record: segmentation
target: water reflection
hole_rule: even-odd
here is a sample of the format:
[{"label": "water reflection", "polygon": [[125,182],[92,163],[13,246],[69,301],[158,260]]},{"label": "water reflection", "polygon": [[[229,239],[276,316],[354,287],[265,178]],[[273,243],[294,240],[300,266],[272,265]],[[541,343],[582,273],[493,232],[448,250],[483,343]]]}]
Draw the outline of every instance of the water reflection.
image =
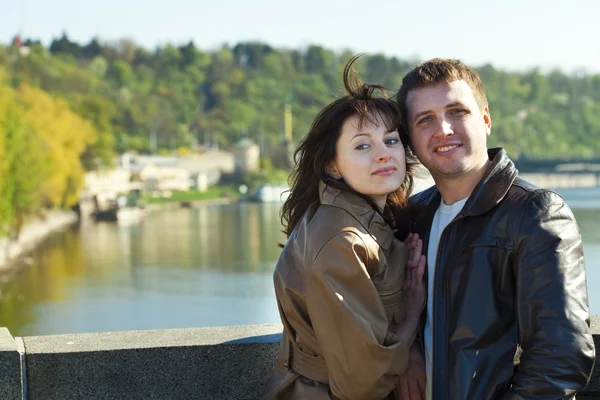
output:
[{"label": "water reflection", "polygon": [[279,221],[279,206],[271,204],[235,204],[222,206],[207,206],[191,209],[180,209],[150,213],[144,223],[128,226],[84,221],[80,227],[55,237],[34,254],[32,264],[10,276],[10,281],[0,286],[0,326],[7,326],[14,335],[48,334],[55,333],[229,325],[278,321],[277,309],[273,301],[272,271],[280,251],[277,244],[285,240]]},{"label": "water reflection", "polygon": [[[272,271],[280,252],[278,244],[285,240],[279,221],[279,206],[270,204],[234,204],[152,212],[143,223],[127,226],[86,221],[78,228],[54,237],[33,255],[31,264],[17,272],[0,278],[10,280],[0,284],[0,326],[7,326],[13,335],[21,336],[45,334],[174,328],[279,322],[272,284]],[[595,294],[593,283],[600,282],[600,232],[596,228],[600,223],[600,203],[595,208],[587,207],[575,210],[584,239],[592,313],[600,313],[600,294]],[[579,196],[579,201],[588,201],[589,197]]]},{"label": "water reflection", "polygon": [[66,234],[55,236],[47,242],[41,251],[37,252],[28,264],[12,275],[5,275],[1,278],[7,281],[0,288],[0,325],[19,329],[24,326],[35,324],[37,318],[34,307],[39,304],[60,304],[70,301],[69,291],[70,287],[65,278],[82,279],[86,274],[86,266],[84,260],[84,250],[77,234],[69,230]]}]

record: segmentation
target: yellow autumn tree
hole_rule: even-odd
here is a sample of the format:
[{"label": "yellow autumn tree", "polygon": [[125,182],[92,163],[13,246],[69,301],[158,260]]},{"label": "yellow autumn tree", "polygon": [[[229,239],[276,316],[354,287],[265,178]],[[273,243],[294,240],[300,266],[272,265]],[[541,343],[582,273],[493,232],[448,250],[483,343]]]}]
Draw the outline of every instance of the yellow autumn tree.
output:
[{"label": "yellow autumn tree", "polygon": [[68,207],[78,202],[78,193],[83,183],[84,171],[80,159],[87,146],[95,141],[97,137],[97,133],[91,123],[79,116],[70,109],[65,101],[53,97],[41,90],[27,85],[21,85],[18,89],[18,102],[23,107],[25,120],[30,128],[42,139],[47,155],[49,171],[47,179],[42,185],[42,190],[46,202],[50,205],[62,207]]},{"label": "yellow autumn tree", "polygon": [[3,236],[6,231],[6,227],[10,219],[10,215],[8,215],[9,202],[4,185],[1,183],[5,181],[7,166],[7,161],[5,147],[5,140],[6,134],[4,124],[4,118],[7,108],[10,103],[8,89],[7,87],[3,85],[4,77],[4,72],[2,68],[0,68],[0,236]]},{"label": "yellow autumn tree", "polygon": [[6,86],[0,86],[0,233],[14,239],[18,238],[20,231],[28,215],[38,210],[42,203],[41,183],[44,182],[47,172],[46,154],[44,150],[44,145],[41,139],[26,122],[23,110],[18,106],[16,90]]}]

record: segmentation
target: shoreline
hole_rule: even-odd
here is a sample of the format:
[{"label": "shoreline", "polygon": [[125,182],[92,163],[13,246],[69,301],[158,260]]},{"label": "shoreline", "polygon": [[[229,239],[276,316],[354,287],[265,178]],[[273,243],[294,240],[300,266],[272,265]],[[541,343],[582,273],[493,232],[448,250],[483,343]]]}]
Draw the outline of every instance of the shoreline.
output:
[{"label": "shoreline", "polygon": [[52,235],[62,231],[77,223],[78,217],[76,213],[72,211],[58,210],[48,212],[43,218],[37,218],[24,225],[17,241],[11,242],[5,237],[0,238],[0,275],[6,274],[18,268],[21,264],[20,262],[26,255],[34,250]]},{"label": "shoreline", "polygon": [[149,211],[152,211],[168,209],[184,208],[183,203],[187,203],[187,207],[194,207],[212,205],[232,204],[238,200],[230,197],[220,197],[218,198],[205,199],[185,201],[176,200],[151,203],[146,204],[145,208]]},{"label": "shoreline", "polygon": [[[17,241],[9,243],[7,237],[0,237],[0,276],[12,273],[27,264],[26,256],[37,248],[53,235],[64,231],[77,223],[82,218],[92,218],[83,211],[80,217],[73,211],[61,210],[55,210],[46,213],[43,218],[35,218],[24,225]],[[190,206],[193,207],[208,205],[229,204],[236,201],[230,198],[213,198],[215,199],[195,200],[190,202]],[[155,211],[181,208],[182,206],[179,201],[148,204],[146,207],[148,211]]]}]

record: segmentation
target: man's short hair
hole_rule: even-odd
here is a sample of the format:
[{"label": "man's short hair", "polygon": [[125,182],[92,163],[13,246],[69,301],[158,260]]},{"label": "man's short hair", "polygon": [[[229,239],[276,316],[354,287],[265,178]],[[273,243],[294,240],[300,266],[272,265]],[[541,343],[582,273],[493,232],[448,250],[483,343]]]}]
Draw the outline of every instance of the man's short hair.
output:
[{"label": "man's short hair", "polygon": [[403,79],[397,94],[396,99],[402,111],[404,122],[407,123],[407,105],[406,103],[408,94],[411,90],[436,85],[443,82],[448,83],[455,81],[462,80],[466,82],[470,87],[481,111],[488,103],[483,84],[478,74],[459,60],[449,59],[434,58],[418,65],[406,74]]}]

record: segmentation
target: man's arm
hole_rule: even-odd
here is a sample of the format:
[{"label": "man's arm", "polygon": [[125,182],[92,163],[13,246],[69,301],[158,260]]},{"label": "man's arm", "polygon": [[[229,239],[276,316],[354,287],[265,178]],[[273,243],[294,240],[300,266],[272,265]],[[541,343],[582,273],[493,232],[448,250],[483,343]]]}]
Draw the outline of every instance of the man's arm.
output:
[{"label": "man's arm", "polygon": [[589,312],[584,261],[581,236],[572,212],[559,195],[548,191],[540,191],[525,210],[521,220],[514,264],[514,271],[516,279],[517,320],[519,332],[519,339],[523,352],[510,390],[502,399],[569,399],[586,386],[594,364],[595,352],[589,324]]}]

